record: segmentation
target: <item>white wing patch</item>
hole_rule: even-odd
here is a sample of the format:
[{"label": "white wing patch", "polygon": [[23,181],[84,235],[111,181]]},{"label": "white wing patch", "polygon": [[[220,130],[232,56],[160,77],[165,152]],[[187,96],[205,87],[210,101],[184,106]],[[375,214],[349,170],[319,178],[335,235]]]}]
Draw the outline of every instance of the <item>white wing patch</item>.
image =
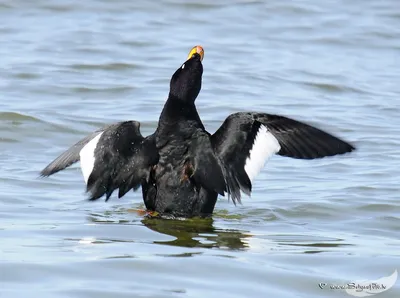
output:
[{"label": "white wing patch", "polygon": [[245,164],[245,170],[251,182],[253,181],[260,171],[264,166],[266,162],[271,156],[280,151],[281,147],[278,141],[268,130],[266,126],[261,125],[258,131],[248,157]]},{"label": "white wing patch", "polygon": [[92,173],[94,167],[95,159],[94,152],[97,146],[99,140],[103,132],[102,132],[97,135],[88,143],[82,148],[79,154],[80,156],[80,164],[83,176],[86,183],[87,184],[89,178],[91,173]]}]

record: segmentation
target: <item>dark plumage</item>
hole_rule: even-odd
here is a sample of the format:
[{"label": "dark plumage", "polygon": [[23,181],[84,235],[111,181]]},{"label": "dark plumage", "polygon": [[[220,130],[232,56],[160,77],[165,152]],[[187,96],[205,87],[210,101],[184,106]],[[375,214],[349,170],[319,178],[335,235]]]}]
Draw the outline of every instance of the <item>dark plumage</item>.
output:
[{"label": "dark plumage", "polygon": [[135,121],[127,121],[111,125],[95,132],[77,143],[52,162],[41,172],[42,176],[49,176],[80,160],[90,199],[95,200],[105,196],[107,201],[114,191],[118,189],[118,197],[122,197],[131,189],[137,190],[141,185],[144,202],[148,211],[155,211],[161,214],[185,217],[212,215],[218,194],[222,195],[226,193],[231,196],[234,202],[241,201],[241,192],[250,195],[252,187],[252,182],[268,158],[274,154],[307,160],[351,152],[355,149],[352,145],[312,126],[282,116],[251,112],[236,113],[229,116],[218,130],[212,135],[205,130],[196,108],[195,101],[200,91],[203,71],[202,60],[204,53],[202,47],[198,46],[192,49],[186,62],[176,70],[171,79],[169,96],[162,111],[156,131],[148,137],[143,137],[139,131],[140,124]]}]

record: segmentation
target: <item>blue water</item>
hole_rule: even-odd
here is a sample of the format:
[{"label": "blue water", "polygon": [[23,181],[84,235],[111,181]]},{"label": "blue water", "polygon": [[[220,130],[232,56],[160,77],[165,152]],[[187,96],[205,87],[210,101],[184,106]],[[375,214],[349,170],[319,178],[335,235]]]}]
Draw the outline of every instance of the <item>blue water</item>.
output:
[{"label": "blue water", "polygon": [[[0,297],[204,297],[347,297],[344,291],[318,287],[321,282],[342,285],[355,280],[378,279],[400,269],[400,206],[399,202],[400,146],[400,14],[398,1],[263,1],[141,1],[31,1],[5,0],[0,3],[0,205]],[[114,198],[107,202],[86,202],[83,179],[77,165],[48,179],[38,178],[39,171],[64,150],[90,132],[109,123],[130,119],[141,121],[143,135],[152,134],[168,92],[170,77],[185,59],[190,47],[200,43],[205,48],[203,87],[197,102],[199,112],[208,130],[213,133],[230,113],[248,110],[280,114],[310,123],[352,142],[358,149],[354,154],[311,161],[294,160],[277,156],[271,159],[255,181],[252,197],[243,199],[243,205],[235,206],[224,197],[219,199],[213,220],[170,221],[148,220],[134,210],[144,208],[140,192],[130,193],[121,200]],[[394,287],[375,297],[400,297],[400,285],[398,281]]]}]

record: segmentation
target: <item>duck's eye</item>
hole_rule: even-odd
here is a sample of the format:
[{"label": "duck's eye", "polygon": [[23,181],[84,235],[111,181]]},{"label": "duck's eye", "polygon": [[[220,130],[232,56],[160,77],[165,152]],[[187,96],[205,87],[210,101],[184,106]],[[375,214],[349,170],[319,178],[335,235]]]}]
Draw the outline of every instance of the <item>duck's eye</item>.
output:
[{"label": "duck's eye", "polygon": [[182,69],[184,69],[185,65],[184,63],[181,68]]},{"label": "duck's eye", "polygon": [[191,54],[193,55],[190,57],[194,58],[195,56],[195,54]]}]

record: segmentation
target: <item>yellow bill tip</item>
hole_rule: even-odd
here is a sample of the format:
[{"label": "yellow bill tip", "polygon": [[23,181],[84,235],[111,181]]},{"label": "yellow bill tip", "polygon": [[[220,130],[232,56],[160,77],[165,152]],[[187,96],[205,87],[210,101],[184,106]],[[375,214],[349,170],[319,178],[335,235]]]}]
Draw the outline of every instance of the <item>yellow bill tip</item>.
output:
[{"label": "yellow bill tip", "polygon": [[188,60],[193,57],[193,55],[197,53],[198,54],[200,55],[200,59],[202,62],[204,55],[204,51],[203,47],[199,46],[201,45],[197,45],[193,47],[189,53],[188,58],[187,56],[187,60]]}]

